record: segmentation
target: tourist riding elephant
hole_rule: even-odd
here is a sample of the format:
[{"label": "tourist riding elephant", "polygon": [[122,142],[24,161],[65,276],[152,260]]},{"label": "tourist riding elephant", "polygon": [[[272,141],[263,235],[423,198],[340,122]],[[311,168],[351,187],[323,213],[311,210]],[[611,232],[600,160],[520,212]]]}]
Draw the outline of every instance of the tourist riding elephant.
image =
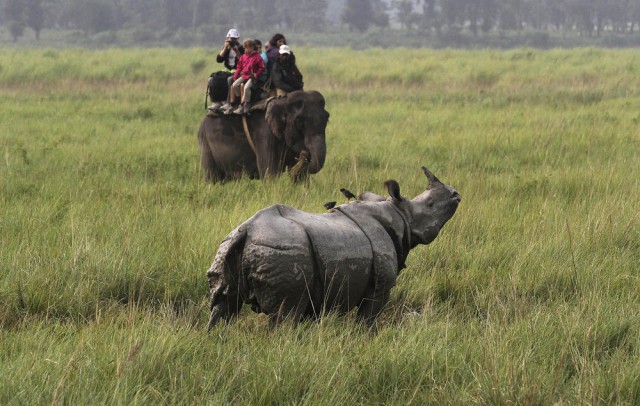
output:
[{"label": "tourist riding elephant", "polygon": [[274,323],[289,315],[295,322],[304,317],[319,318],[324,312],[334,309],[342,313],[358,306],[358,315],[371,324],[383,308],[411,249],[418,245],[431,243],[444,225],[455,213],[461,198],[455,189],[440,182],[433,174],[423,167],[428,183],[426,191],[410,200],[401,196],[398,182],[391,180],[385,182],[390,199],[371,193],[363,194],[358,201],[336,206],[328,213],[319,214],[304,212],[285,205],[275,205],[261,210],[234,230],[223,240],[207,273],[211,297],[210,328],[221,320],[228,320],[237,315],[244,302],[251,305],[254,311],[267,314]]},{"label": "tourist riding elephant", "polygon": [[[326,156],[325,131],[330,114],[325,110],[325,100],[318,91],[294,91],[285,96],[269,99],[266,103],[266,108],[254,108],[249,116],[207,114],[201,124],[198,135],[201,154],[201,161],[207,181],[214,182],[240,178],[244,172],[252,178],[264,178],[269,176],[278,175],[297,164],[299,174],[314,174],[322,169]],[[247,139],[244,123],[252,142]]]}]

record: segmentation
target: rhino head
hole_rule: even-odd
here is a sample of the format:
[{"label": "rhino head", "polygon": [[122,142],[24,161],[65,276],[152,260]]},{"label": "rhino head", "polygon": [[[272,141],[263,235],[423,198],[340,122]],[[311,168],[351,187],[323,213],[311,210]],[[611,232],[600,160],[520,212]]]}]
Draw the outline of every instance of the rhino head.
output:
[{"label": "rhino head", "polygon": [[445,185],[425,167],[421,167],[428,180],[426,191],[409,201],[408,208],[410,215],[412,246],[419,244],[429,244],[436,238],[440,230],[444,225],[455,213],[458,206],[461,201],[461,196],[453,187]]},{"label": "rhino head", "polygon": [[452,187],[444,184],[425,167],[421,167],[428,180],[427,186],[425,191],[412,199],[407,199],[400,194],[400,185],[394,180],[389,180],[384,183],[390,196],[389,200],[372,192],[366,192],[359,196],[361,201],[378,201],[391,200],[396,207],[403,213],[410,227],[411,248],[421,244],[429,244],[436,238],[440,230],[449,219],[454,215],[461,200],[460,194]]}]

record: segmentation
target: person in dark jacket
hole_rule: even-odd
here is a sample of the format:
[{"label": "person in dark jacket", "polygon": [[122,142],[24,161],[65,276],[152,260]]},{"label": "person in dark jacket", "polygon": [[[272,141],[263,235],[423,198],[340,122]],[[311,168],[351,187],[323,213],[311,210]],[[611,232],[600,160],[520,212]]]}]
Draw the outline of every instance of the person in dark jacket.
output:
[{"label": "person in dark jacket", "polygon": [[227,34],[224,45],[220,52],[216,55],[216,63],[224,63],[225,68],[231,72],[235,71],[238,60],[244,53],[244,48],[239,42],[239,32],[235,29],[230,29]]},{"label": "person in dark jacket", "polygon": [[279,47],[282,45],[286,45],[286,40],[283,34],[277,33],[272,36],[268,43],[268,47],[266,51],[267,56],[268,60],[271,64],[275,63],[278,59],[279,55]]},{"label": "person in dark jacket", "polygon": [[[227,79],[227,88],[229,88],[233,82],[233,74],[240,58],[244,53],[244,48],[238,40],[239,38],[239,34],[237,30],[232,28],[228,31],[223,48],[221,50],[216,56],[216,63],[223,63],[227,71],[231,73]],[[225,103],[215,102],[208,108],[211,110],[218,110],[222,107],[227,106],[229,101],[229,97],[227,94],[227,99]]]},{"label": "person in dark jacket", "polygon": [[291,55],[291,51],[287,45],[281,45],[279,49],[279,56],[272,68],[270,72],[272,83],[276,90],[276,95],[280,96],[296,90],[303,90],[303,77]]}]

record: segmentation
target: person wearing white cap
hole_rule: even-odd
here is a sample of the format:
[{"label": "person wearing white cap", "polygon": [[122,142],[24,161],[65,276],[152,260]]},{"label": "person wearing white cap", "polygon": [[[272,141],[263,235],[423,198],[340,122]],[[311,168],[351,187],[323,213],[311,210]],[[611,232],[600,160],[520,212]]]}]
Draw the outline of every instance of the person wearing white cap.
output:
[{"label": "person wearing white cap", "polygon": [[[216,63],[223,63],[226,69],[231,73],[227,79],[227,88],[229,88],[233,82],[233,73],[235,72],[237,64],[240,58],[244,53],[244,48],[239,42],[239,33],[237,29],[233,28],[228,31],[223,47],[216,57]],[[208,108],[212,110],[217,110],[223,107],[230,107],[228,95],[225,103],[215,102]]]},{"label": "person wearing white cap", "polygon": [[219,63],[224,63],[224,66],[230,71],[234,71],[236,67],[238,59],[244,54],[244,49],[238,40],[239,38],[239,34],[237,30],[232,28],[228,32],[223,47],[216,57],[216,61]]},{"label": "person wearing white cap", "polygon": [[280,96],[296,90],[302,90],[304,85],[302,75],[291,56],[291,49],[286,45],[281,45],[279,48],[279,56],[272,68],[271,73],[271,77],[272,83],[276,90],[276,94]]}]

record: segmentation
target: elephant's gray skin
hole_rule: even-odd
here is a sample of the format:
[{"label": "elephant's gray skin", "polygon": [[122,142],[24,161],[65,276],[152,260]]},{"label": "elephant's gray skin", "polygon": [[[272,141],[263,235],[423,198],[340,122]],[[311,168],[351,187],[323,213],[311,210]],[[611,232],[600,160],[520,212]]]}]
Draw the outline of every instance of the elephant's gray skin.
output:
[{"label": "elephant's gray skin", "polygon": [[410,250],[418,244],[428,244],[434,240],[445,223],[454,215],[461,198],[455,189],[441,182],[423,166],[428,182],[427,190],[410,201],[402,197],[397,181],[384,182],[392,196],[387,199],[371,193],[366,196],[368,201],[359,201],[337,206],[331,213],[317,214],[304,212],[288,206],[277,205],[261,210],[230,233],[222,242],[207,274],[210,288],[211,302],[210,328],[221,320],[229,320],[238,314],[243,303],[251,304],[254,311],[269,314],[272,324],[289,315],[296,322],[303,316],[319,317],[326,311],[333,309],[343,314],[358,305],[358,316],[372,323],[388,300],[390,292]]},{"label": "elephant's gray skin", "polygon": [[257,152],[257,157],[246,138],[241,116],[207,115],[202,122],[198,134],[201,156],[201,163],[208,181],[215,182],[240,178],[244,172],[252,178],[262,178],[280,174],[297,163],[299,158],[305,160],[303,174],[314,174],[322,169],[326,156],[325,132],[330,114],[325,109],[325,100],[318,91],[294,91],[284,97],[272,98],[267,104],[266,109],[254,110],[246,118],[249,131]]}]

